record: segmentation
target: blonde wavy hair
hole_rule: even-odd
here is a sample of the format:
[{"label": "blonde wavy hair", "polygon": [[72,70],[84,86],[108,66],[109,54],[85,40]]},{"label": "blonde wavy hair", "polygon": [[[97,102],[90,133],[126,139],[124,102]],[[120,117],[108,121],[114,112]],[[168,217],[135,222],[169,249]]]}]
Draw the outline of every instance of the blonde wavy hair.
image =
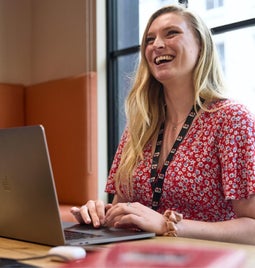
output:
[{"label": "blonde wavy hair", "polygon": [[223,80],[216,50],[210,31],[203,21],[195,14],[178,6],[171,5],[160,9],[153,14],[150,18],[145,29],[141,45],[141,58],[136,73],[133,85],[125,103],[126,107],[127,127],[128,132],[127,141],[123,149],[119,167],[114,177],[115,180],[117,193],[122,197],[121,186],[125,185],[125,189],[128,190],[130,198],[132,198],[133,186],[132,177],[133,171],[138,161],[143,159],[143,151],[145,146],[151,141],[156,138],[158,132],[161,124],[165,119],[164,96],[162,85],[152,75],[146,60],[145,54],[147,33],[153,21],[158,17],[167,13],[174,13],[183,17],[189,25],[200,42],[201,50],[194,72],[194,77],[193,81],[195,91],[194,104],[199,105],[202,109],[207,110],[203,103],[201,103],[201,98],[205,99],[205,104],[214,100],[223,98],[223,93],[225,88]]}]

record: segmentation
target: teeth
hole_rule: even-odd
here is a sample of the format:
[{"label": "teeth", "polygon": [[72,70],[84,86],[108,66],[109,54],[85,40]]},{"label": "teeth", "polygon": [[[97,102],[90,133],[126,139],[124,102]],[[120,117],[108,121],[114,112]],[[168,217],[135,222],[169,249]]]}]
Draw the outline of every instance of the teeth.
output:
[{"label": "teeth", "polygon": [[169,61],[173,60],[173,56],[169,55],[164,55],[157,57],[155,60],[155,62],[157,65],[163,62]]}]

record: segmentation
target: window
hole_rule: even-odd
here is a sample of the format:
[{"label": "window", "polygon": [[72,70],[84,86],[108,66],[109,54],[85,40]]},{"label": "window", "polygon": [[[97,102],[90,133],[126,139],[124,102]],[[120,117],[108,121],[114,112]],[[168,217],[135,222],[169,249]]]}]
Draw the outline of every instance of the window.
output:
[{"label": "window", "polygon": [[224,6],[223,5],[223,0],[207,0],[206,3],[206,9],[208,10],[216,8]]},{"label": "window", "polygon": [[225,74],[225,46],[224,42],[217,43],[216,41],[217,52],[218,50],[219,59],[222,65],[222,69]]},{"label": "window", "polygon": [[[109,168],[116,150],[120,137],[125,125],[124,102],[126,96],[129,90],[132,75],[135,69],[139,55],[139,43],[147,21],[151,14],[160,7],[179,2],[172,0],[108,0],[108,69],[108,122],[109,134],[108,132]],[[254,70],[255,54],[254,44],[255,42],[255,4],[254,0],[242,0],[241,5],[238,1],[228,0],[189,0],[189,8],[196,11],[206,22],[211,29],[218,49],[220,58],[229,89],[228,93],[231,98],[235,98],[245,104],[255,113],[255,107],[252,102],[255,98],[255,81],[253,77]]]},{"label": "window", "polygon": [[107,28],[108,42],[107,46],[108,54],[108,94],[107,98],[108,112],[108,166],[110,166],[118,144],[121,135],[125,125],[125,120],[124,103],[127,93],[130,88],[130,82],[129,78],[133,71],[138,58],[139,48],[139,25],[138,21],[139,15],[139,0],[125,1],[127,0],[111,0],[107,2],[107,13],[108,17]]},{"label": "window", "polygon": [[255,79],[253,78],[254,74],[255,51],[254,40],[255,30],[255,26],[251,27],[247,27],[215,35],[215,41],[220,40],[220,43],[218,43],[219,55],[221,60],[228,89],[227,93],[229,97],[237,100],[240,102],[245,104],[251,111],[255,113],[254,103],[255,97]]}]

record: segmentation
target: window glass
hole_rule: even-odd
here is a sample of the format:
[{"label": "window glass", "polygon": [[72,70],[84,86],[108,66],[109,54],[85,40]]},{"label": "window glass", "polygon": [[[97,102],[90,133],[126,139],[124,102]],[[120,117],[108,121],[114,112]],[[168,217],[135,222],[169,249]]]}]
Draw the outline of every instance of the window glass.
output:
[{"label": "window glass", "polygon": [[[244,0],[240,1],[226,0],[188,0],[188,8],[195,11],[197,13],[202,17],[210,28],[243,20],[254,18],[255,10],[255,0]],[[140,39],[150,15],[159,8],[171,4],[178,4],[178,0],[139,0],[139,19],[140,29],[139,27],[140,35]]]},{"label": "window glass", "polygon": [[139,24],[137,23],[139,14],[138,1],[139,0],[126,1],[128,0],[117,0],[116,2],[117,14],[116,19],[117,17],[117,23],[113,26],[115,26],[113,30],[115,32],[111,33],[117,35],[115,40],[117,40],[117,41],[114,48],[114,50],[126,49],[125,48],[134,46],[139,45]]},{"label": "window glass", "polygon": [[119,87],[118,96],[118,104],[119,110],[118,114],[119,120],[119,137],[120,137],[124,129],[126,123],[125,112],[125,100],[130,88],[133,81],[134,70],[137,65],[139,56],[139,53],[134,53],[127,55],[118,57],[118,89]]},{"label": "window glass", "polygon": [[201,16],[205,21],[210,28],[226,24],[228,24],[243,20],[254,18],[255,10],[255,0],[244,0],[240,1],[226,0],[189,0],[189,8],[193,10]]},{"label": "window glass", "polygon": [[225,63],[226,62],[225,57],[225,46],[224,42],[216,42],[216,45],[218,53],[219,59],[221,63],[222,67],[222,69],[225,75],[226,70]]},{"label": "window glass", "polygon": [[218,49],[220,49],[219,54],[220,58],[223,68],[227,84],[228,90],[228,96],[237,100],[245,104],[251,111],[255,113],[255,107],[254,103],[255,97],[255,84],[254,73],[255,51],[255,27],[249,27],[238,30],[228,32],[221,34],[212,36],[216,43]]},{"label": "window glass", "polygon": [[223,0],[207,0],[206,3],[206,9],[208,10],[216,8],[224,6],[223,5]]},{"label": "window glass", "polygon": [[166,6],[172,4],[176,4],[179,2],[176,0],[139,0],[139,34],[140,40],[141,40],[145,27],[152,13],[158,9],[164,6]]}]

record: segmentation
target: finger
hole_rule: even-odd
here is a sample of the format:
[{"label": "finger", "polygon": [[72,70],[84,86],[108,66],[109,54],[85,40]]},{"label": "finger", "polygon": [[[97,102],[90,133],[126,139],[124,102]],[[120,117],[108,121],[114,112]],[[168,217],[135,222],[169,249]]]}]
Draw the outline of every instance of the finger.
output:
[{"label": "finger", "polygon": [[139,230],[143,228],[144,228],[144,224],[142,224],[141,219],[139,216],[132,214],[126,214],[128,215],[124,215],[117,220],[114,225],[114,227],[119,228],[129,228]]},{"label": "finger", "polygon": [[144,223],[143,221],[144,217],[140,217],[145,213],[141,213],[144,211],[144,206],[142,206],[138,203],[137,202],[133,202],[133,203],[128,202],[126,203],[119,203],[115,205],[110,209],[108,210],[106,214],[106,218],[107,224],[109,224],[115,227],[121,228],[125,228],[130,227],[137,229],[143,227],[146,223],[146,219]]},{"label": "finger", "polygon": [[80,213],[82,218],[86,224],[90,224],[91,223],[91,219],[89,213],[87,205],[83,205],[80,209]]},{"label": "finger", "polygon": [[89,215],[94,227],[97,228],[100,226],[100,222],[97,210],[96,203],[98,201],[93,201],[91,200],[86,203],[86,206],[88,210],[88,215]]},{"label": "finger", "polygon": [[70,211],[75,218],[80,224],[84,224],[85,223],[80,213],[80,209],[76,207],[72,207]]},{"label": "finger", "polygon": [[99,200],[97,200],[95,204],[96,208],[97,215],[99,219],[101,225],[103,225],[105,222],[105,206],[103,201]]},{"label": "finger", "polygon": [[104,226],[111,227],[115,227],[116,223],[118,223],[123,215],[119,215],[117,216],[110,221],[105,221],[105,222]]},{"label": "finger", "polygon": [[119,214],[126,214],[130,213],[134,210],[132,206],[133,203],[127,202],[129,203],[119,203],[115,205],[112,205],[111,208],[108,209],[106,213],[106,218],[109,219],[107,218],[111,219],[113,217],[117,216]]},{"label": "finger", "polygon": [[[162,234],[162,228],[164,228],[165,224],[165,219],[163,215],[157,212],[153,211],[154,212],[149,214],[143,213],[139,214],[141,215],[136,214],[132,214],[132,213],[124,215],[115,222],[114,227],[119,228],[123,228],[126,226],[135,226],[137,230],[138,229],[145,231],[155,232],[157,234]],[[156,224],[153,224],[153,220],[154,222]]]},{"label": "finger", "polygon": [[105,209],[106,213],[113,205],[109,203],[110,204],[106,204]]},{"label": "finger", "polygon": [[131,207],[127,206],[127,203],[119,203],[115,205],[114,205],[110,208],[107,210],[105,220],[107,225],[112,225],[117,221],[119,217],[123,217],[122,216],[127,214],[132,213],[132,211]]}]

